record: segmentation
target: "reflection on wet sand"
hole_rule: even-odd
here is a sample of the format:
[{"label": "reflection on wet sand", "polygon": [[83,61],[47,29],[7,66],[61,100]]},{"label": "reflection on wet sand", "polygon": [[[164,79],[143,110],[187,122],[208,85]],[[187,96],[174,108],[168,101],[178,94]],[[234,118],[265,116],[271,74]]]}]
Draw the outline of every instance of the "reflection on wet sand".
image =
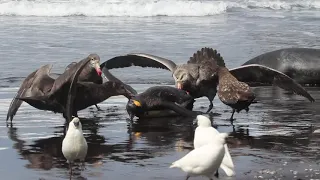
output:
[{"label": "reflection on wet sand", "polygon": [[[99,119],[90,119],[82,120],[84,129],[90,132],[85,135],[89,146],[86,162],[90,164],[98,164],[106,157],[113,160],[123,162],[137,161],[154,157],[155,153],[165,152],[169,145],[175,146],[183,141],[190,145],[184,148],[189,150],[192,146],[195,125],[193,123],[193,119],[179,118],[177,117],[173,119],[168,118],[146,119],[139,119],[128,131],[128,139],[123,142],[111,145],[107,145],[106,138],[98,134],[98,128],[103,126],[98,125]],[[24,159],[29,160],[28,168],[42,169],[47,170],[54,168],[68,168],[61,151],[61,145],[64,135],[36,140],[30,146],[25,145],[23,140],[20,140],[17,132],[18,129],[14,127],[9,127],[8,132],[9,138],[15,142],[14,147]],[[258,137],[253,137],[249,135],[249,129],[243,126],[234,127],[228,139],[228,144],[230,148],[235,148],[246,147],[260,149],[265,149],[275,151],[285,151],[289,152],[295,150],[300,150],[300,146],[309,146],[312,135],[312,127],[305,132],[292,136],[265,135]],[[134,147],[136,139],[142,139],[146,142],[146,147],[138,150]],[[64,125],[56,128],[55,134],[63,134],[64,130]]]},{"label": "reflection on wet sand", "polygon": [[[231,132],[227,141],[232,157],[240,157],[247,156],[269,158],[273,161],[272,157],[268,157],[265,153],[280,154],[286,154],[286,156],[299,158],[303,157],[318,161],[320,157],[319,153],[320,149],[319,145],[320,133],[314,134],[314,130],[319,128],[319,124],[314,116],[320,114],[320,112],[313,110],[320,105],[318,102],[312,104],[303,100],[279,100],[270,93],[269,94],[260,89],[255,89],[260,101],[252,107],[252,114],[260,115],[257,124],[249,124],[256,119],[247,120],[251,122],[243,122],[233,125],[225,122],[220,116],[212,115],[208,115],[213,122],[213,126],[221,132]],[[105,122],[118,121],[127,118],[126,114],[117,113],[111,118],[109,113],[105,114],[95,111],[96,115],[92,118],[81,119],[86,139],[88,143],[88,152],[86,160],[87,165],[91,167],[100,167],[107,162],[112,165],[113,161],[144,166],[144,161],[158,157],[163,157],[175,151],[186,153],[193,148],[193,139],[195,126],[195,119],[182,117],[170,117],[138,119],[132,124],[122,124],[126,126],[127,132],[123,131],[123,135],[120,142],[116,137],[116,142],[111,143],[108,134],[104,134],[100,131],[107,128]],[[34,169],[50,170],[54,168],[63,169],[63,177],[68,177],[68,165],[61,151],[61,145],[65,131],[65,125],[53,127],[55,137],[34,140],[28,143],[19,136],[19,129],[15,127],[8,127],[7,130],[8,137],[14,142],[13,148],[17,150],[22,159],[28,160],[27,168]],[[74,173],[78,175],[77,179],[84,179],[79,171]],[[224,107],[215,111],[220,113]],[[173,161],[168,158],[168,162]],[[320,97],[315,96],[317,100]],[[236,167],[240,165],[235,163]],[[310,91],[314,94],[315,91]]]}]

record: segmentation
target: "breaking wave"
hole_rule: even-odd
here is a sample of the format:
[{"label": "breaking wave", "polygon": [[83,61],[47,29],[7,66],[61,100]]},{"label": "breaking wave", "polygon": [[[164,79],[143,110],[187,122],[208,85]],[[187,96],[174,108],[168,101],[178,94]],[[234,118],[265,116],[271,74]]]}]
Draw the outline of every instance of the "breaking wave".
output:
[{"label": "breaking wave", "polygon": [[205,1],[189,0],[0,0],[0,15],[9,16],[132,16],[137,17],[160,16],[210,16],[224,13],[231,9],[254,9],[259,8],[275,10],[290,10],[313,9],[320,9],[320,0],[307,0],[303,1],[299,0],[229,0],[222,1],[210,0]]}]

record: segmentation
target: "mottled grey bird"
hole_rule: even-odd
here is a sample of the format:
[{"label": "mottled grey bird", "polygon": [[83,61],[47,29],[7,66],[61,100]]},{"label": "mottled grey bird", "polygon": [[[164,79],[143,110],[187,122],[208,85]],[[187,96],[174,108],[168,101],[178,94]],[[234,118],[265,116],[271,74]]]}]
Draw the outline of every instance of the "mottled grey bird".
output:
[{"label": "mottled grey bird", "polygon": [[249,111],[249,107],[255,98],[255,96],[249,85],[243,82],[238,81],[229,71],[226,67],[219,67],[218,72],[219,79],[218,92],[218,96],[221,101],[222,102],[227,105],[231,107],[233,110],[230,120],[233,121],[233,116],[236,110],[239,114],[239,112],[244,109],[248,112]]},{"label": "mottled grey bird", "polygon": [[[212,102],[217,92],[217,86],[219,82],[218,71],[219,67],[226,67],[223,59],[217,51],[210,48],[203,48],[195,53],[186,64],[176,65],[173,61],[160,57],[143,53],[133,53],[112,58],[101,64],[101,67],[109,69],[135,66],[161,68],[171,71],[177,88],[187,91],[193,98],[197,98],[205,96],[209,99],[210,103],[207,113],[211,110],[213,106]],[[253,65],[241,66],[236,68],[230,69],[230,73],[240,81],[247,82],[264,82],[276,85],[284,89],[306,97],[311,101],[314,101],[310,94],[301,86],[288,76],[276,70],[260,65],[255,64]]]}]

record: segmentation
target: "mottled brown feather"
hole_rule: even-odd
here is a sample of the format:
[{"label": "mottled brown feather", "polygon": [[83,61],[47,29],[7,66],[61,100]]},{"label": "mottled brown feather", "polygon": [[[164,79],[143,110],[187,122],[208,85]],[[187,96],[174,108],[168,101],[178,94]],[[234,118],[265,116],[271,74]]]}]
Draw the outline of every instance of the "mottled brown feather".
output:
[{"label": "mottled brown feather", "polygon": [[225,63],[223,57],[215,50],[211,48],[205,47],[193,54],[193,56],[189,59],[188,63],[197,63],[195,64],[201,63],[207,61],[215,61],[217,65],[221,67],[225,67]]},{"label": "mottled brown feather", "polygon": [[238,81],[228,70],[227,68],[219,68],[219,72],[218,73],[219,77],[218,94],[219,99],[225,104],[239,111],[248,107],[255,98],[255,96],[251,89],[249,85],[243,82]]}]

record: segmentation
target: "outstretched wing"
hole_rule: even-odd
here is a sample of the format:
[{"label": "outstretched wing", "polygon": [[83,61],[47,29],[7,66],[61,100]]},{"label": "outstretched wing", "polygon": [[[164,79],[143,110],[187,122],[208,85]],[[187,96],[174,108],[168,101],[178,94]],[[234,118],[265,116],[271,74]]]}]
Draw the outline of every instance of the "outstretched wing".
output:
[{"label": "outstretched wing", "polygon": [[136,90],[129,85],[128,85],[124,83],[113,75],[106,67],[103,67],[102,70],[103,73],[109,81],[119,82],[119,83],[123,84],[124,87],[130,92],[134,95],[138,94]]},{"label": "outstretched wing", "polygon": [[[7,122],[10,117],[11,122],[13,118],[21,105],[23,101],[22,101],[16,98],[24,97],[26,93],[31,93],[28,90],[33,84],[38,75],[42,75],[42,73],[49,73],[52,67],[53,66],[48,64],[41,67],[35,71],[28,75],[22,83],[18,91],[12,100],[9,107],[6,120],[7,120]],[[28,96],[29,96],[33,94],[28,94]]]},{"label": "outstretched wing", "polygon": [[[66,114],[67,120],[70,121],[71,119],[72,114],[73,110],[73,102],[76,95],[76,91],[78,78],[80,73],[90,60],[91,59],[87,58],[79,63],[80,65],[79,67],[77,63],[77,69],[71,71],[75,73],[69,75],[71,80],[70,86],[68,88],[68,92],[66,104],[60,104],[63,102],[57,101],[52,101],[50,98],[51,95],[55,95],[54,93],[41,95],[32,96],[24,97],[19,97],[16,99],[22,100],[30,104],[34,104],[35,106],[37,103],[37,108],[43,110],[61,109],[62,112]],[[66,81],[63,85],[68,83],[69,85],[69,81]],[[60,88],[55,91],[56,92],[61,89]],[[62,95],[63,94],[58,94],[58,96]],[[64,94],[62,96],[66,97]]]},{"label": "outstretched wing", "polygon": [[90,60],[88,57],[80,61],[74,65],[73,65],[65,71],[64,72],[64,73],[59,76],[55,81],[49,95],[51,95],[58,91],[64,85],[69,82],[70,84],[72,80],[74,75],[79,72],[77,71],[80,69],[82,70],[78,73],[80,73]]},{"label": "outstretched wing", "polygon": [[108,69],[120,68],[134,66],[146,67],[159,68],[169,70],[173,72],[176,67],[176,65],[173,61],[160,57],[148,54],[142,53],[133,53],[122,56],[118,56],[108,60],[100,65],[102,68],[105,67]]},{"label": "outstretched wing", "polygon": [[313,102],[315,101],[313,97],[299,84],[288,76],[281,72],[271,68],[261,65],[255,64],[251,64],[249,65],[241,66],[236,68],[230,69],[230,73],[234,75],[239,81],[250,83],[251,83],[273,84],[281,88],[286,90],[291,91],[299,95],[306,97],[309,101]]},{"label": "outstretched wing", "polygon": [[71,84],[69,89],[68,94],[66,105],[66,114],[67,120],[69,123],[72,119],[72,114],[73,110],[74,100],[76,96],[77,84],[79,76],[81,73],[81,72],[90,61],[90,58],[87,58],[81,61],[77,64],[72,67],[74,67],[78,68],[74,70],[75,72],[73,75]]}]

